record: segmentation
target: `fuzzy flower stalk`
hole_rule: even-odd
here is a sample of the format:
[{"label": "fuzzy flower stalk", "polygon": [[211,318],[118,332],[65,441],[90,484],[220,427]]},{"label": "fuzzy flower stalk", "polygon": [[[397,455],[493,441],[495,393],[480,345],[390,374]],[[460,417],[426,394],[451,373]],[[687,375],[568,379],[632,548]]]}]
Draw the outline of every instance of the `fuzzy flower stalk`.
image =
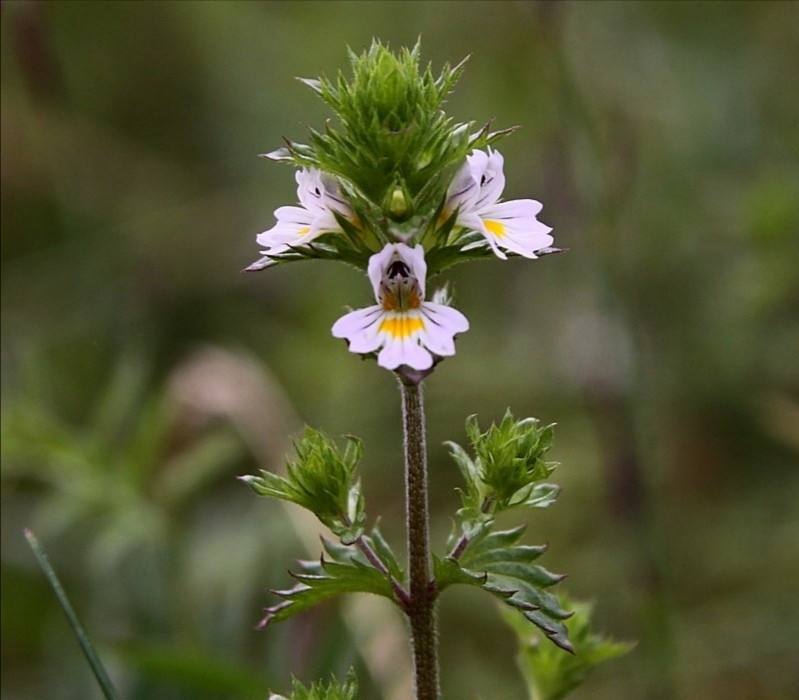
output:
[{"label": "fuzzy flower stalk", "polygon": [[345,341],[349,352],[372,359],[399,379],[403,411],[407,562],[403,567],[376,525],[370,531],[356,465],[361,456],[361,443],[352,437],[343,453],[323,434],[310,430],[295,445],[297,458],[289,463],[286,478],[263,471],[259,477],[242,477],[257,493],[293,502],[313,512],[340,542],[323,540],[324,552],[319,560],[301,562],[295,588],[273,591],[283,601],[267,609],[263,626],[282,620],[336,593],[367,592],[387,597],[405,613],[410,631],[416,700],[435,700],[440,696],[435,608],[438,595],[452,584],[478,585],[538,628],[561,649],[572,651],[564,621],[569,615],[545,589],[563,578],[529,563],[544,551],[516,543],[523,529],[494,533],[493,513],[516,507],[547,507],[556,499],[558,488],[540,482],[553,468],[540,460],[551,441],[551,426],[542,429],[534,419],[516,422],[509,413],[500,425],[482,434],[471,421],[468,428],[476,459],[455,445],[452,454],[466,481],[460,531],[448,545],[448,554],[433,556],[430,547],[423,383],[440,362],[455,355],[457,338],[471,328],[465,315],[453,307],[445,286],[428,295],[431,278],[457,263],[484,258],[537,258],[555,251],[550,227],[537,219],[543,206],[534,199],[503,200],[505,160],[493,144],[514,131],[454,122],[441,108],[464,66],[444,66],[438,75],[419,63],[419,47],[394,53],[377,41],[362,55],[351,53],[352,75],[302,81],[333,109],[336,118],[321,131],[310,129],[308,144],[287,140],[283,147],[264,156],[296,168],[297,202],[276,208],[274,225],[256,236],[261,256],[244,270],[264,270],[299,261],[336,260],[365,272],[374,304],[358,304],[332,323],[332,336]]}]

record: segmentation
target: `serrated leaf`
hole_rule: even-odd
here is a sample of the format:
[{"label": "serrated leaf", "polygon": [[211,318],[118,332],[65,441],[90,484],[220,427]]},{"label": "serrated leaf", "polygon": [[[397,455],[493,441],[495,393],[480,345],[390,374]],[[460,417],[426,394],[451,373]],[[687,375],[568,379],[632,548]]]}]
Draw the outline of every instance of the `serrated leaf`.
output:
[{"label": "serrated leaf", "polygon": [[392,588],[387,578],[375,569],[356,561],[346,564],[320,560],[320,562],[301,562],[303,573],[292,574],[300,582],[291,589],[270,591],[284,600],[283,602],[265,609],[265,616],[258,627],[264,627],[272,623],[284,620],[335,595],[346,593],[370,593],[384,596],[393,600]]},{"label": "serrated leaf", "polygon": [[451,441],[443,443],[450,449],[450,453],[460,470],[467,483],[471,485],[479,476],[479,468],[473,461],[463,447],[456,443]]},{"label": "serrated leaf", "polygon": [[[265,616],[259,624],[261,628],[275,622],[279,622],[339,594],[350,593],[369,593],[382,596],[394,601],[394,593],[390,579],[371,565],[357,546],[333,542],[322,538],[324,553],[319,560],[303,560],[298,562],[299,571],[291,574],[298,582],[290,589],[269,591],[283,599],[280,603],[265,609]],[[398,580],[402,578],[403,572],[389,546],[375,527],[369,537],[363,537],[384,563],[391,576]],[[380,546],[374,546],[379,540]]]},{"label": "serrated leaf", "polygon": [[[514,566],[510,573],[499,573],[487,569],[488,577],[488,583],[495,592],[503,591],[510,592],[515,600],[523,603],[522,607],[530,607],[541,610],[554,620],[567,620],[571,613],[562,609],[559,604],[556,596],[544,590],[560,581],[563,577],[555,578],[553,583],[551,572],[545,572],[543,577],[539,577],[539,573],[532,571],[532,567],[520,567]],[[494,568],[506,569],[505,565],[494,565]],[[544,583],[539,583],[540,579]]]},{"label": "serrated leaf", "polygon": [[564,623],[570,614],[559,607],[556,597],[542,590],[534,584],[511,577],[504,577],[489,573],[488,578],[488,584],[484,587],[508,606],[521,610],[524,617],[537,626],[549,640],[559,647],[574,654],[573,646],[569,640],[568,629]]},{"label": "serrated leaf", "polygon": [[496,550],[505,549],[516,543],[522,536],[526,529],[526,525],[521,525],[508,530],[494,532],[487,529],[482,532],[469,543],[469,557],[475,557],[482,553]]},{"label": "serrated leaf", "polygon": [[518,546],[501,549],[488,550],[471,558],[472,566],[482,566],[499,561],[518,562],[530,563],[547,551],[547,545],[518,545]]},{"label": "serrated leaf", "polygon": [[479,586],[510,607],[520,610],[527,619],[541,629],[554,644],[568,651],[573,651],[564,622],[572,614],[562,608],[556,596],[545,590],[561,581],[565,576],[552,573],[543,567],[532,562],[546,551],[546,546],[532,546],[516,544],[525,531],[525,525],[507,530],[492,532],[487,527],[471,540],[458,559],[450,557],[443,560],[435,560],[436,585],[440,591],[453,584],[462,584]]},{"label": "serrated leaf", "polygon": [[461,584],[482,586],[486,581],[487,576],[474,573],[463,568],[458,561],[450,557],[442,559],[434,556],[434,575],[437,587],[439,591],[453,584]]},{"label": "serrated leaf", "polygon": [[520,648],[518,662],[529,688],[531,697],[543,700],[559,700],[584,681],[589,672],[600,663],[620,656],[630,651],[633,645],[626,643],[619,643],[592,632],[589,625],[591,606],[580,603],[571,603],[564,595],[560,600],[561,606],[574,609],[575,613],[565,624],[574,647],[574,655],[564,654],[553,647],[539,643],[537,635],[531,637],[529,628],[524,619],[528,615],[520,615],[506,608],[503,617],[513,628],[518,635]]}]

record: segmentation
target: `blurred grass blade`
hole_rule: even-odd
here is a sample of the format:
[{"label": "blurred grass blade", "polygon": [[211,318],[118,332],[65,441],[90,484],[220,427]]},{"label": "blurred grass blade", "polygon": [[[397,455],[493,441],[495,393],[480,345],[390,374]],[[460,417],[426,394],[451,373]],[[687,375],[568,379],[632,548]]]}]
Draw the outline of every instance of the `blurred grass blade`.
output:
[{"label": "blurred grass blade", "polygon": [[105,669],[95,651],[45,553],[34,534],[26,528],[24,533],[41,569],[45,575],[53,590],[72,627],[86,657],[102,690],[106,700],[118,700],[118,696]]}]

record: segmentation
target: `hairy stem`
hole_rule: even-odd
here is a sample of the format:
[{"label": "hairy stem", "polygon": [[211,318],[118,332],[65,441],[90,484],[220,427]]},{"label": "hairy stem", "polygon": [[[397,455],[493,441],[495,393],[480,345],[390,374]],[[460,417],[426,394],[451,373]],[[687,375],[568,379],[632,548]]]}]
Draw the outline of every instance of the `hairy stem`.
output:
[{"label": "hairy stem", "polygon": [[406,487],[406,505],[409,583],[409,599],[406,611],[410,622],[415,675],[416,700],[436,700],[439,696],[436,624],[434,603],[435,593],[430,573],[427,472],[422,390],[420,385],[401,382],[403,405]]}]

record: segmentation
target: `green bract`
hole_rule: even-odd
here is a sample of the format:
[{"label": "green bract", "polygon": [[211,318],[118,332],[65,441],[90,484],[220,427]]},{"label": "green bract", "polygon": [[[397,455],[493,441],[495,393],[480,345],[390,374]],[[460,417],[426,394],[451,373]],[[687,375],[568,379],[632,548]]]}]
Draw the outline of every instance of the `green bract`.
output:
[{"label": "green bract", "polygon": [[261,476],[244,476],[240,479],[250,485],[257,493],[293,502],[313,512],[325,526],[345,542],[352,542],[362,535],[365,519],[364,500],[355,470],[363,452],[362,443],[358,438],[347,436],[348,444],[342,454],[330,438],[320,431],[306,428],[303,440],[293,441],[298,458],[287,463],[287,474],[286,478],[261,470]]},{"label": "green bract", "polygon": [[471,459],[464,449],[455,443],[447,443],[466,481],[466,489],[461,492],[464,507],[461,512],[464,521],[480,522],[492,518],[495,513],[518,506],[535,507],[548,507],[557,496],[559,489],[554,485],[540,482],[548,477],[557,465],[543,459],[551,445],[554,425],[540,427],[538,419],[530,418],[517,421],[507,411],[500,424],[494,424],[482,434],[474,415],[467,420],[466,429],[476,457]]},{"label": "green bract", "polygon": [[[454,167],[460,165],[473,149],[485,148],[514,129],[490,132],[488,124],[472,134],[473,123],[456,123],[442,111],[442,105],[459,77],[464,61],[453,67],[446,63],[437,77],[429,65],[422,70],[419,63],[419,44],[395,54],[378,41],[373,41],[371,48],[359,55],[349,52],[353,75],[349,80],[341,73],[334,79],[301,79],[335,111],[338,124],[327,124],[324,131],[310,129],[310,144],[287,141],[287,146],[265,155],[271,159],[317,169],[338,176],[360,220],[359,236],[387,243],[413,236],[418,241],[434,231],[440,242],[431,247],[443,247],[449,228],[437,220]],[[444,255],[441,262],[451,264],[455,250]],[[348,261],[365,266],[357,254]]]}]

